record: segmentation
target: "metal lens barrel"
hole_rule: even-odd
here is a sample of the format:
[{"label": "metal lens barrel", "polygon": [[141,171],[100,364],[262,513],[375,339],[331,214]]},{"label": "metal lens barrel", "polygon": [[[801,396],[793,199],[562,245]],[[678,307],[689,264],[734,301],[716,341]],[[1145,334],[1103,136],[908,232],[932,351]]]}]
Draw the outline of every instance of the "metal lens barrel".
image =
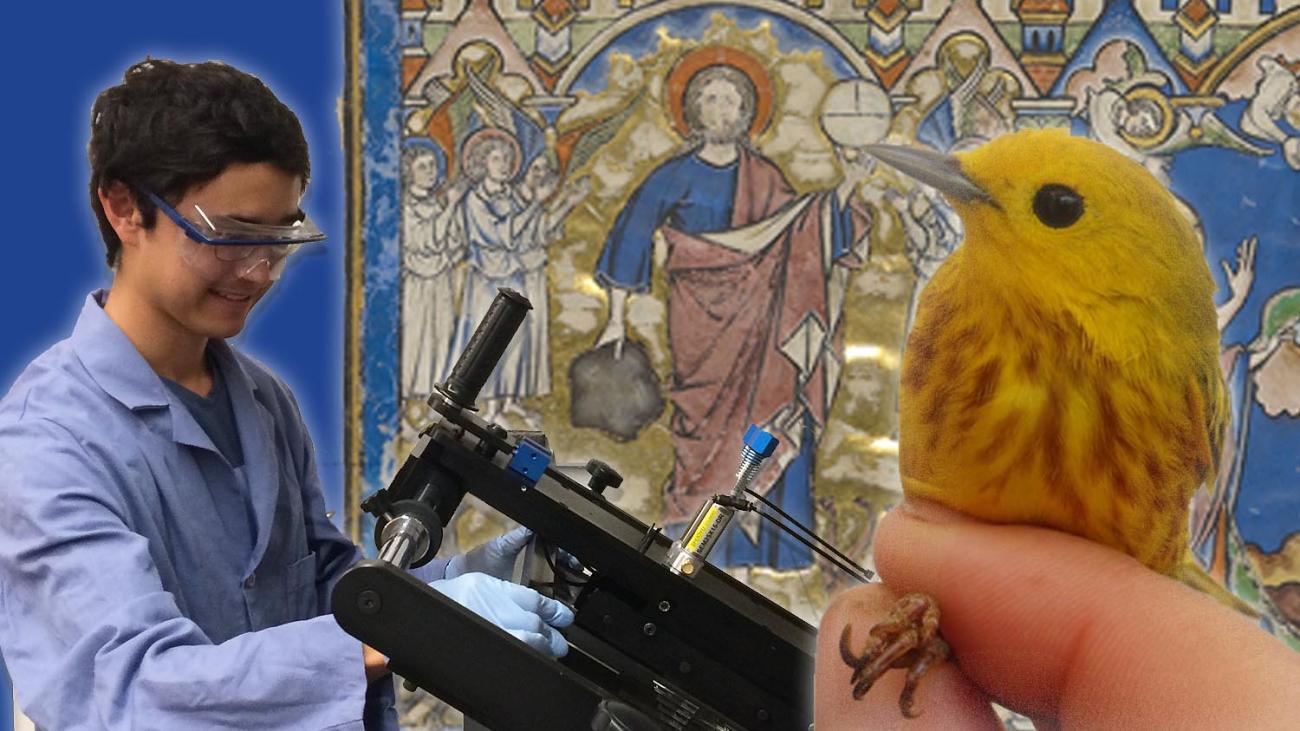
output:
[{"label": "metal lens barrel", "polygon": [[528,299],[512,289],[500,288],[496,297],[445,381],[437,387],[440,393],[456,406],[465,409],[472,409],[481,389],[496,367],[531,307]]}]

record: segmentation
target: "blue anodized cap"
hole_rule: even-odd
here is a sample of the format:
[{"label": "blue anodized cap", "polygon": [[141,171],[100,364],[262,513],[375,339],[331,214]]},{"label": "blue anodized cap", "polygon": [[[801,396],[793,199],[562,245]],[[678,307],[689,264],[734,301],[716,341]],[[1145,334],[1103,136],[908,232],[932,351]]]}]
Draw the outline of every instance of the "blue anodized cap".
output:
[{"label": "blue anodized cap", "polygon": [[761,429],[756,425],[750,425],[743,438],[744,444],[760,458],[764,459],[771,456],[779,444],[779,440],[773,435]]}]

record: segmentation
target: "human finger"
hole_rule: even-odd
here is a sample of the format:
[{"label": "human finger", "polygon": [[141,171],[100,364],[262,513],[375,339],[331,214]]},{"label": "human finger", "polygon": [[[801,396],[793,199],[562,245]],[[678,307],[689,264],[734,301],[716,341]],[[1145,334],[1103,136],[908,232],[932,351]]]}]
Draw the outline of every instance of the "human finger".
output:
[{"label": "human finger", "polygon": [[1240,615],[1108,547],[1067,534],[1036,527],[979,523],[931,504],[908,501],[884,518],[877,534],[875,561],[885,581],[895,592],[924,592],[936,598],[941,612],[940,629],[965,674],[990,697],[1037,720],[1084,727],[1217,727],[1267,726],[1300,713],[1300,657]]},{"label": "human finger", "polygon": [[554,627],[565,627],[573,623],[574,619],[573,611],[566,605],[552,598],[544,596],[533,589],[515,584],[510,584],[504,589],[511,598],[522,610],[538,616],[548,625]]},{"label": "human finger", "polygon": [[499,556],[506,557],[515,555],[523,548],[532,537],[532,531],[526,527],[520,526],[494,539],[494,547]]}]

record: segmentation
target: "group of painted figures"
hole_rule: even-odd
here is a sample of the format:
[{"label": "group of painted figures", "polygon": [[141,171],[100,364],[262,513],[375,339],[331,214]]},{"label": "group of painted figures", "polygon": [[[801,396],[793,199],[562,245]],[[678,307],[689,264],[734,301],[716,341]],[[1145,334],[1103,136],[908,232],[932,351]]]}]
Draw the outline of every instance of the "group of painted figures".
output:
[{"label": "group of painted figures", "polygon": [[520,399],[549,393],[551,381],[548,345],[547,245],[558,237],[565,218],[590,190],[584,179],[568,185],[557,195],[560,179],[547,155],[534,156],[521,177],[522,153],[518,141],[504,131],[484,127],[464,142],[459,176],[440,191],[440,155],[432,144],[407,144],[403,151],[403,275],[402,388],[407,399],[427,398],[461,352],[501,286],[525,293],[539,314],[529,318],[482,392],[488,420],[510,413],[537,427],[536,416],[525,410]]}]

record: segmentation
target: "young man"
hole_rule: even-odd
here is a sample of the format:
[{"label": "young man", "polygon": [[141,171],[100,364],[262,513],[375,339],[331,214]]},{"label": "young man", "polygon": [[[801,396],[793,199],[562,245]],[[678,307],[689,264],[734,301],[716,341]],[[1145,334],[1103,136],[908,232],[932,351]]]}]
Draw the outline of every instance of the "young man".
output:
[{"label": "young man", "polygon": [[[41,728],[395,728],[391,682],[382,656],[344,633],[328,613],[331,587],[361,553],[327,520],[310,438],[290,390],[266,368],[224,342],[242,330],[250,310],[271,287],[294,249],[324,238],[298,208],[310,172],[306,142],[296,117],[256,78],[220,63],[185,65],[151,59],[129,68],[122,83],[101,93],[92,110],[90,194],[114,274],[111,290],[91,293],[71,335],[34,360],[0,402],[0,645],[22,708]],[[432,563],[419,573],[436,588],[539,650],[559,655],[568,648],[556,628],[573,620],[567,607],[502,579],[528,534],[518,530],[464,556]]]}]

